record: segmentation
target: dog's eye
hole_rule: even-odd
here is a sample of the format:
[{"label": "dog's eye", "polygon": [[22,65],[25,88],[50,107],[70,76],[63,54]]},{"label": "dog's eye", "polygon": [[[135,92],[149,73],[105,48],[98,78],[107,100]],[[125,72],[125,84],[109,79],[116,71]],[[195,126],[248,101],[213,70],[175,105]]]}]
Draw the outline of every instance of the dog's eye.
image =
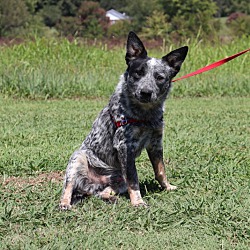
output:
[{"label": "dog's eye", "polygon": [[158,75],[155,77],[157,81],[163,81],[165,79],[162,75]]}]

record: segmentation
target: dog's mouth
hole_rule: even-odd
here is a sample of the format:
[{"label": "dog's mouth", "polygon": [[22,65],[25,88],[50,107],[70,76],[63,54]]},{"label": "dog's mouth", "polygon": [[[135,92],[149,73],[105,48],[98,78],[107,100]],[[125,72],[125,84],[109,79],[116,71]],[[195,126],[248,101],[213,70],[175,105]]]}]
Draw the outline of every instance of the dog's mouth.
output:
[{"label": "dog's mouth", "polygon": [[151,103],[151,98],[141,97],[137,98],[138,101],[145,104],[150,103]]}]

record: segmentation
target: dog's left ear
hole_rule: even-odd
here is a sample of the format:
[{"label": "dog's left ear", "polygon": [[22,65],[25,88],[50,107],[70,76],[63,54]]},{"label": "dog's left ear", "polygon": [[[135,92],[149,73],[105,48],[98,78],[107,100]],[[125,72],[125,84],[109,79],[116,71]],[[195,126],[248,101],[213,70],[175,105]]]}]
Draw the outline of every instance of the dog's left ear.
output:
[{"label": "dog's left ear", "polygon": [[166,55],[167,56],[162,57],[162,60],[168,63],[168,65],[174,69],[176,73],[176,75],[179,71],[183,62],[185,59],[188,52],[188,46],[183,46],[185,47],[182,47],[173,51]]},{"label": "dog's left ear", "polygon": [[129,64],[129,62],[140,57],[141,58],[146,58],[147,56],[147,52],[142,42],[139,38],[135,33],[131,31],[128,36],[127,45],[127,49],[125,59],[127,64]]}]

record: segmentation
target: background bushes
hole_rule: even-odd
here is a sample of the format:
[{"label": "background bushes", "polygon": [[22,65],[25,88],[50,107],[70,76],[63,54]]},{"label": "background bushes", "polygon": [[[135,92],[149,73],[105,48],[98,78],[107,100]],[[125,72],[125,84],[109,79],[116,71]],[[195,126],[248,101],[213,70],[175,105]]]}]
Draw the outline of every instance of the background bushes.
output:
[{"label": "background bushes", "polygon": [[[170,39],[174,41],[199,36],[199,38],[212,40],[227,36],[231,39],[245,35],[249,35],[250,20],[249,16],[250,12],[250,3],[246,0],[205,0],[201,1],[193,0],[151,0],[147,1],[141,0],[136,1],[132,0],[118,0],[114,1],[106,0],[87,1],[81,0],[0,0],[0,37],[18,37],[51,36],[55,37],[59,36],[63,36],[95,38],[106,38],[113,37],[120,38],[126,35],[129,30],[133,30],[150,39]],[[130,16],[130,21],[118,22],[114,25],[110,25],[109,21],[106,17],[106,11],[112,8]]]}]

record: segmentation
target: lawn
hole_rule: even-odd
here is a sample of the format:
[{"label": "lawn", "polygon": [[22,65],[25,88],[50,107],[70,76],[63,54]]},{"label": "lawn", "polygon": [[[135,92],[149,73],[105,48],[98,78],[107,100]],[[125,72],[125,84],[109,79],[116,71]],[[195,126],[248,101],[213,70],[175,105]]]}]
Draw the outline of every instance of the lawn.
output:
[{"label": "lawn", "polygon": [[1,195],[0,206],[0,249],[210,249],[250,249],[250,132],[249,97],[235,97],[171,98],[167,101],[165,115],[164,156],[167,163],[167,172],[171,183],[178,186],[178,190],[170,193],[161,191],[153,176],[153,171],[145,152],[137,159],[137,166],[141,188],[145,200],[150,205],[149,209],[131,207],[127,196],[121,196],[115,205],[108,204],[94,197],[85,200],[74,207],[72,211],[62,212],[58,210],[63,175],[69,156],[79,146],[91,127],[93,121],[100,110],[107,102],[108,98],[89,98],[46,100],[15,99],[0,95],[0,191]]}]

